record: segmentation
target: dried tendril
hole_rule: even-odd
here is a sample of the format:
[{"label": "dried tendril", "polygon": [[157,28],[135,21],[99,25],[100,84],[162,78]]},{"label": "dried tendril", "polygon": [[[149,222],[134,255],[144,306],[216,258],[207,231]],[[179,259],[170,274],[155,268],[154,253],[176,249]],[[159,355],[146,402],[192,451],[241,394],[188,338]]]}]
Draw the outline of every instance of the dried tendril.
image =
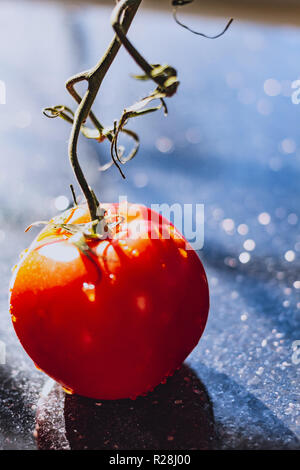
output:
[{"label": "dried tendril", "polygon": [[173,17],[176,23],[185,29],[194,34],[209,39],[216,39],[220,37],[225,34],[225,33],[228,29],[233,21],[233,18],[230,19],[223,30],[223,31],[216,35],[212,36],[207,35],[201,32],[193,30],[188,26],[182,23],[178,18],[178,7],[184,6],[188,4],[193,3],[194,0],[174,0],[172,1],[173,11]]}]

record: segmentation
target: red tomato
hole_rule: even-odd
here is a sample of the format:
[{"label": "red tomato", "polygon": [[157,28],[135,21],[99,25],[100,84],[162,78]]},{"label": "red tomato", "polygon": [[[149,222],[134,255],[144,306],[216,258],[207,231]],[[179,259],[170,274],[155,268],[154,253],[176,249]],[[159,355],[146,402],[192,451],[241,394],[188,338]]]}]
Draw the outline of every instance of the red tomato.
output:
[{"label": "red tomato", "polygon": [[[11,284],[10,309],[15,330],[24,348],[38,367],[65,387],[66,391],[98,399],[134,398],[152,389],[177,369],[199,341],[206,324],[209,306],[208,284],[203,266],[195,251],[187,248],[187,242],[166,219],[144,206],[128,204],[129,216],[127,220],[122,220],[113,234],[104,240],[88,240],[89,254],[84,254],[70,240],[70,235],[63,230],[49,226],[41,232],[21,259],[15,270]],[[86,206],[79,206],[64,213],[62,217],[65,223],[77,225],[91,221]],[[117,204],[102,204],[110,218],[119,209]]]}]

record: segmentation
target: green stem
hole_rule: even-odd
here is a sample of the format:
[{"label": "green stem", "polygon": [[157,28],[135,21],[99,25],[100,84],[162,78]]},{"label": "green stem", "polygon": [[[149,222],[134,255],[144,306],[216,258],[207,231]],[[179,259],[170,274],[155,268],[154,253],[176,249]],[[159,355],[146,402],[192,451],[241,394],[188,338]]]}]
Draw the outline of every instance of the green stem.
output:
[{"label": "green stem", "polygon": [[[77,75],[68,80],[66,87],[70,93],[79,104],[74,116],[74,119],[70,136],[68,149],[70,162],[78,182],[82,190],[87,202],[91,218],[91,220],[96,220],[98,217],[97,211],[99,204],[92,190],[88,184],[82,170],[78,160],[77,147],[81,127],[89,116],[96,127],[101,131],[103,127],[91,111],[91,109],[100,87],[103,80],[122,44],[117,34],[116,34],[109,46],[105,54],[95,67],[90,70]],[[142,0],[123,0],[116,5],[114,12],[118,11],[121,4],[123,8],[124,14],[121,27],[123,33],[125,36],[140,5]],[[74,88],[75,84],[84,80],[88,81],[88,87],[82,99]]]}]

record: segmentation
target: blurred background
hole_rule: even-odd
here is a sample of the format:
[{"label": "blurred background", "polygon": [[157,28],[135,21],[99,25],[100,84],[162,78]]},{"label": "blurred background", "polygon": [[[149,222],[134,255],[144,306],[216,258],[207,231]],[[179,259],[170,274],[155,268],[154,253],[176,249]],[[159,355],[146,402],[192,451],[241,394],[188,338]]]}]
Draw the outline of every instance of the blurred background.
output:
[{"label": "blurred background", "polygon": [[[300,38],[298,2],[196,2],[179,10],[180,19],[194,29],[212,35],[221,31],[230,17],[236,18],[225,35],[214,41],[193,35],[173,22],[171,2],[146,1],[138,13],[128,35],[150,63],[168,63],[177,69],[180,82],[178,93],[168,101],[169,115],[165,117],[158,112],[132,121],[129,127],[140,133],[141,145],[137,158],[125,165],[126,181],[122,180],[116,168],[100,173],[98,167],[109,160],[109,146],[80,139],[79,158],[100,201],[116,201],[120,194],[140,203],[196,203],[205,205],[205,245],[199,253],[207,272],[211,291],[211,310],[206,330],[199,344],[186,362],[206,389],[216,439],[211,444],[203,443],[200,432],[195,448],[299,448],[300,428],[299,365],[293,355],[293,343],[300,339],[300,236],[299,231],[300,179],[300,108],[292,101],[292,83],[300,78]],[[41,108],[62,103],[76,109],[64,86],[67,78],[94,65],[103,54],[112,35],[109,18],[114,2],[63,2],[0,0],[0,77],[2,89],[6,88],[6,104],[0,104],[0,339],[6,344],[6,364],[0,365],[0,449],[37,448],[33,435],[37,400],[46,376],[36,370],[19,345],[10,323],[7,305],[7,297],[11,268],[17,262],[20,251],[31,243],[35,231],[24,234],[25,227],[37,220],[44,220],[69,206],[71,200],[69,185],[74,179],[67,157],[68,124],[58,119],[48,119],[42,115]],[[101,122],[108,126],[121,115],[123,108],[143,97],[151,88],[151,84],[133,81],[129,74],[140,72],[125,50],[121,50],[101,88],[94,109]],[[186,449],[184,437],[176,437],[164,443]],[[197,397],[190,393],[180,406],[189,408]],[[186,419],[184,435],[194,432]]]}]

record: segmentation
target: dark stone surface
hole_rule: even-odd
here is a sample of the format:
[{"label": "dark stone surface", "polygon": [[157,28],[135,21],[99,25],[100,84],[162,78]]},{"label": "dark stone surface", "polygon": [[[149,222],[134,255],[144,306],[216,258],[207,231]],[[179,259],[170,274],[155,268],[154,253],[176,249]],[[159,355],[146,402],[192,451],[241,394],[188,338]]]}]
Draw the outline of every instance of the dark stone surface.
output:
[{"label": "dark stone surface", "polygon": [[[125,167],[127,180],[123,182],[114,168],[102,175],[95,169],[108,158],[108,146],[81,140],[80,154],[91,183],[104,201],[113,201],[126,194],[129,200],[145,203],[205,203],[205,243],[200,255],[207,271],[211,292],[210,316],[203,338],[188,359],[186,373],[191,376],[201,394],[194,393],[182,380],[183,371],[153,392],[160,403],[152,418],[162,419],[166,427],[159,429],[151,420],[151,397],[142,398],[133,403],[107,403],[94,414],[95,403],[78,397],[64,397],[58,388],[40,402],[40,409],[48,418],[38,432],[40,447],[103,447],[106,439],[120,448],[130,447],[134,436],[139,447],[158,446],[181,423],[179,438],[169,441],[170,446],[229,448],[300,448],[299,365],[292,361],[292,343],[300,338],[299,258],[300,246],[299,226],[300,108],[292,104],[290,83],[299,77],[300,32],[296,29],[260,26],[236,22],[226,36],[217,41],[207,41],[191,35],[174,24],[170,15],[141,12],[130,35],[151,62],[168,62],[178,68],[181,84],[178,94],[169,103],[170,116],[150,115],[130,124],[141,136],[141,150],[135,160]],[[36,370],[21,348],[10,324],[7,303],[9,278],[20,251],[30,243],[34,233],[24,234],[23,229],[32,221],[44,219],[56,213],[55,198],[60,195],[70,198],[68,186],[73,180],[66,153],[69,128],[65,123],[44,118],[39,110],[44,106],[61,103],[72,104],[64,90],[63,83],[67,77],[95,63],[110,37],[109,10],[93,8],[69,9],[54,4],[5,1],[1,3],[0,34],[0,78],[7,86],[7,105],[0,105],[0,277],[0,340],[6,343],[6,365],[0,365],[0,449],[37,449],[34,435],[37,402],[46,377]],[[128,105],[148,92],[149,84],[135,83],[127,76],[137,68],[123,51],[113,66],[97,101],[96,110],[107,126]],[[218,31],[223,22],[186,18],[203,32]],[[277,96],[268,96],[264,91],[264,82],[272,77],[282,85]],[[246,239],[254,240],[255,248],[245,264],[239,260]],[[268,213],[267,225],[260,223],[262,213]],[[285,256],[289,250],[295,254],[290,263]],[[241,224],[247,224],[248,234],[242,235]],[[58,410],[54,428],[52,408]],[[115,417],[120,410],[120,418],[110,421],[110,414]],[[183,400],[183,404],[175,405],[175,400]],[[124,421],[129,423],[123,434]],[[43,441],[42,432],[48,432]]]}]

